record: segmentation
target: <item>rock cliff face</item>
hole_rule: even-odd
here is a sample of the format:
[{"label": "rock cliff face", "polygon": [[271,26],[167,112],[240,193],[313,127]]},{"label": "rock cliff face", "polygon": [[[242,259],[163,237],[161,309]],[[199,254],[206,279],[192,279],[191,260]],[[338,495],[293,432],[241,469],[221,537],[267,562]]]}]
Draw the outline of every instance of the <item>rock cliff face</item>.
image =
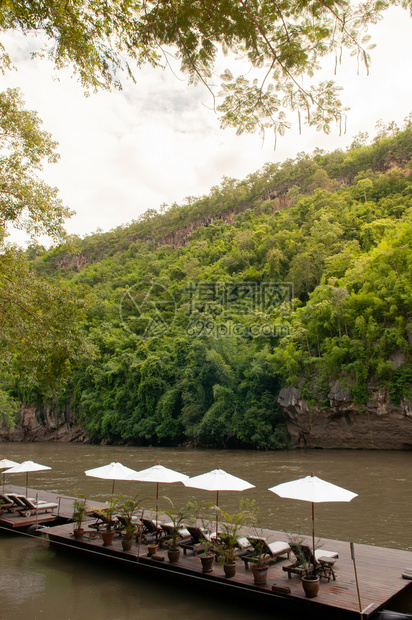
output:
[{"label": "rock cliff face", "polygon": [[[150,238],[139,235],[130,236],[128,239],[130,243],[134,243],[138,241],[150,242],[156,250],[165,244],[174,248],[185,247],[196,230],[201,227],[206,227],[220,220],[226,223],[232,223],[236,215],[245,211],[251,205],[245,204],[238,207],[235,211],[231,211],[224,214],[218,214],[209,216],[202,219],[195,219],[183,226],[177,228],[169,234],[155,238]],[[86,251],[74,254],[68,253],[61,256],[55,261],[55,269],[73,269],[80,271],[91,263],[102,260],[105,256],[112,248],[109,244],[104,250],[104,247],[98,256],[91,258]],[[279,206],[276,210],[280,210]]]},{"label": "rock cliff face", "polygon": [[293,387],[284,388],[279,394],[278,402],[286,417],[287,427],[294,447],[310,448],[357,449],[412,449],[412,407],[409,401],[403,400],[398,407],[392,404],[386,391],[382,389],[371,390],[369,400],[366,405],[360,406],[353,403],[350,387],[341,388],[338,382],[334,382],[328,395],[330,406],[326,408],[310,404],[302,398],[300,391]]},{"label": "rock cliff face", "polygon": [[84,430],[77,421],[71,412],[64,412],[59,416],[46,407],[39,408],[29,405],[22,405],[20,408],[16,425],[13,431],[4,426],[0,426],[0,441],[23,442],[55,441],[74,442],[87,442],[88,439]]}]

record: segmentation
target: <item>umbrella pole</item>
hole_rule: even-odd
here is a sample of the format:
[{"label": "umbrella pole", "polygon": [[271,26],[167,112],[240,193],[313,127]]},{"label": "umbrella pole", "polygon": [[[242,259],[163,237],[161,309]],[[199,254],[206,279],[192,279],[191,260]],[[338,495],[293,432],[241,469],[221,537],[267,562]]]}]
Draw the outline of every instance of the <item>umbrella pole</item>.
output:
[{"label": "umbrella pole", "polygon": [[26,472],[26,496],[28,496],[28,472]]},{"label": "umbrella pole", "polygon": [[218,536],[218,526],[219,516],[218,512],[219,498],[219,492],[217,489],[216,507],[216,539]]},{"label": "umbrella pole", "polygon": [[138,545],[137,562],[138,562],[140,557],[140,553],[142,537],[143,529],[143,521],[142,521],[144,514],[144,509],[143,509],[141,514],[141,518],[140,522],[139,531]]},{"label": "umbrella pole", "polygon": [[112,487],[112,497],[113,497],[115,486],[115,481],[113,478]]},{"label": "umbrella pole", "polygon": [[314,516],[314,502],[312,502],[312,535],[313,555],[313,562],[314,574],[315,572],[316,561],[315,558],[315,535]]},{"label": "umbrella pole", "polygon": [[156,486],[156,543],[158,540],[158,492],[159,484],[157,481]]},{"label": "umbrella pole", "polygon": [[2,474],[3,478],[3,495],[5,492],[5,475],[4,473]]}]

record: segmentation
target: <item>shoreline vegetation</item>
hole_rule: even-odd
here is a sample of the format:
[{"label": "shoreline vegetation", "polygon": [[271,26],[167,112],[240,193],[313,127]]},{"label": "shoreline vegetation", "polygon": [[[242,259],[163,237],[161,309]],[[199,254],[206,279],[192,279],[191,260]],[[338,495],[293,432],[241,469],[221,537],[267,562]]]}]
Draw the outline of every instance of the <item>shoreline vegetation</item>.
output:
[{"label": "shoreline vegetation", "polygon": [[[303,153],[281,164],[270,164],[242,181],[226,178],[206,196],[173,206],[161,214],[151,209],[131,224],[84,238],[71,238],[61,246],[47,251],[35,245],[26,252],[34,272],[52,285],[60,282],[87,301],[86,315],[75,324],[86,344],[81,359],[71,365],[69,382],[51,395],[41,381],[31,382],[16,374],[3,378],[2,391],[26,407],[38,427],[81,428],[80,440],[110,444],[270,449],[297,447],[337,447],[348,427],[372,429],[372,440],[345,435],[346,447],[375,448],[384,447],[411,448],[412,242],[412,128],[409,120],[403,129],[384,126],[370,144],[361,134],[347,151]],[[315,428],[328,427],[336,445],[327,444],[327,436],[313,435]],[[281,396],[287,389],[294,397],[285,405]]]}]

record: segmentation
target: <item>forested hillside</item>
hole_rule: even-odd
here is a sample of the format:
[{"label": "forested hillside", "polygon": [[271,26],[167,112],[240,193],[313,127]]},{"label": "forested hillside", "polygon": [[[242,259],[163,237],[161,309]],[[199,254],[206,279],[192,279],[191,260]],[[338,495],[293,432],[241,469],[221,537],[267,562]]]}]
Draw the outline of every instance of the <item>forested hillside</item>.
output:
[{"label": "forested hillside", "polygon": [[[403,130],[384,128],[369,146],[362,143],[362,136],[346,151],[299,156],[280,164],[271,164],[242,181],[226,179],[207,196],[173,206],[164,213],[149,211],[130,225],[82,239],[71,239],[68,245],[43,253],[32,247],[29,252],[35,271],[52,281],[64,278],[68,286],[81,287],[89,301],[87,318],[83,325],[92,353],[79,365],[68,386],[49,403],[54,411],[74,411],[92,441],[167,445],[186,444],[207,446],[275,449],[291,445],[284,414],[277,401],[281,388],[296,386],[309,404],[328,409],[331,385],[338,380],[343,389],[349,388],[353,404],[360,413],[377,386],[385,392],[387,400],[396,405],[410,398],[412,381],[411,349],[412,341],[412,169],[412,128],[409,122]],[[40,388],[35,391],[20,382],[14,383],[13,395],[38,405],[46,403]]]}]

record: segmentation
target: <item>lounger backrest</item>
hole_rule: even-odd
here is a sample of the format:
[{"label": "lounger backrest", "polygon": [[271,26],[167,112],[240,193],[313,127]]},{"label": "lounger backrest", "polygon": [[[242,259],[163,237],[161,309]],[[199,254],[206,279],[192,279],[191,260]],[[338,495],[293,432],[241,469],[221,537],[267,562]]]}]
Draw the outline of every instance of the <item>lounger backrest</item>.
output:
[{"label": "lounger backrest", "polygon": [[26,508],[26,504],[22,501],[22,496],[15,494],[8,494],[8,496],[18,508]]},{"label": "lounger backrest", "polygon": [[142,522],[147,532],[151,533],[155,533],[156,531],[156,524],[153,520],[145,518],[142,518]]},{"label": "lounger backrest", "polygon": [[31,510],[36,510],[36,504],[32,502],[29,498],[28,498],[24,496],[21,495],[17,496],[17,498],[22,504],[25,507]]},{"label": "lounger backrest", "polygon": [[195,542],[199,542],[203,540],[207,540],[208,541],[210,540],[210,536],[205,531],[200,528],[195,527],[191,526],[187,526],[187,529],[194,540]]},{"label": "lounger backrest", "polygon": [[169,524],[161,523],[160,525],[162,529],[166,532],[167,535],[173,535],[174,531],[174,526]]},{"label": "lounger backrest", "polygon": [[290,543],[290,547],[298,562],[313,564],[313,555],[311,549],[307,545]]},{"label": "lounger backrest", "polygon": [[13,506],[15,504],[12,498],[8,497],[8,495],[4,494],[0,494],[0,502],[3,507],[4,508]]},{"label": "lounger backrest", "polygon": [[257,553],[261,554],[263,553],[268,555],[272,555],[272,553],[266,542],[267,541],[263,538],[253,537],[248,537],[249,542]]}]

